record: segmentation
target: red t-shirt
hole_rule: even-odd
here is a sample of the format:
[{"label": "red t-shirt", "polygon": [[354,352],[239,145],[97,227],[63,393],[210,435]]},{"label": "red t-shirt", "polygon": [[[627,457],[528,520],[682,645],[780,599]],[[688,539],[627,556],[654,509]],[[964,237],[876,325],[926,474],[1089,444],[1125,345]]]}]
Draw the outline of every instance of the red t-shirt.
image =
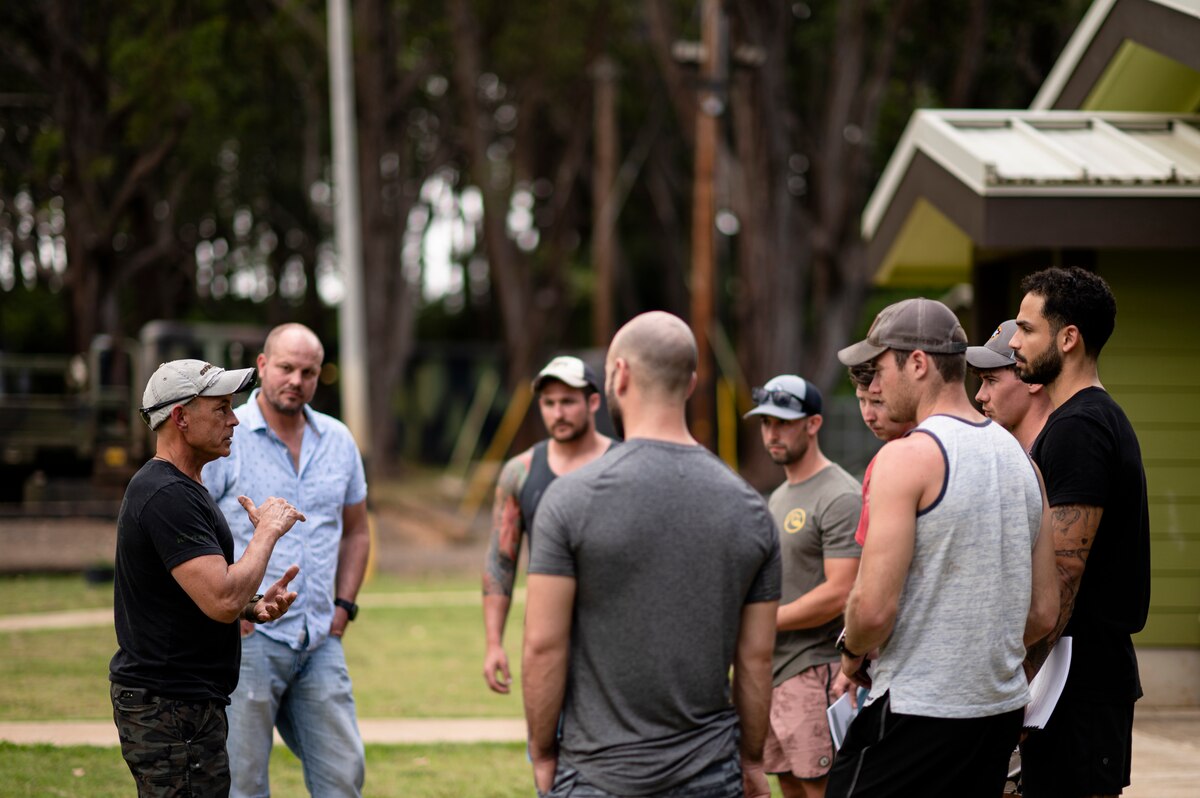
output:
[{"label": "red t-shirt", "polygon": [[871,474],[875,458],[872,458],[865,471],[862,486],[862,507],[857,528],[854,535],[855,541],[861,546],[865,545],[865,541],[869,522],[869,509],[868,494]]}]

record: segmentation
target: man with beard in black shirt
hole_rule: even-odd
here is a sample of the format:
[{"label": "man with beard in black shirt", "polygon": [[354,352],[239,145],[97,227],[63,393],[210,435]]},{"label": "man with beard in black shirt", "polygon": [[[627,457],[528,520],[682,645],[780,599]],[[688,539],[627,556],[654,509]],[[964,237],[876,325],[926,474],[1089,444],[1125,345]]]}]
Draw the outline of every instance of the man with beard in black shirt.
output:
[{"label": "man with beard in black shirt", "polygon": [[1142,629],[1147,617],[1150,591],[1149,528],[1146,480],[1137,438],[1126,415],[1099,382],[1097,359],[1115,326],[1116,302],[1107,284],[1099,276],[1078,268],[1050,268],[1027,277],[1022,283],[1024,294],[1010,346],[1015,353],[1017,373],[1025,382],[1044,385],[1054,409],[1031,451],[1044,476],[1052,516],[1061,594],[1060,618],[1051,636],[1029,648],[1028,671],[1036,671],[1060,636],[1072,637],[1072,659],[1065,689],[1045,730],[1032,732],[1022,747],[1023,787],[1026,798],[1118,795],[1130,782],[1131,734],[1135,701],[1142,695],[1132,635]]}]

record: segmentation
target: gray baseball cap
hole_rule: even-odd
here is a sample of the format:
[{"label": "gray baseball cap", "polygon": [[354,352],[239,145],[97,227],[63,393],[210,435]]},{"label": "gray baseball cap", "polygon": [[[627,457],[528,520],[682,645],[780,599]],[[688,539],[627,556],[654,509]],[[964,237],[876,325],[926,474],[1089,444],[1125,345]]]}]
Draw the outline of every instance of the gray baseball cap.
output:
[{"label": "gray baseball cap", "polygon": [[963,353],[967,348],[967,337],[955,314],[944,303],[925,298],[911,298],[885,307],[876,317],[865,340],[840,350],[837,355],[842,365],[853,366],[868,363],[889,349],[908,351],[920,350],[928,353],[941,354]]},{"label": "gray baseball cap", "polygon": [[967,348],[966,357],[968,364],[974,368],[983,370],[1007,367],[1015,365],[1016,361],[1014,350],[1008,345],[1018,328],[1014,319],[1003,322],[994,332],[983,346],[972,346]]},{"label": "gray baseball cap", "polygon": [[200,360],[184,359],[161,364],[151,377],[144,391],[143,406],[140,410],[143,419],[151,429],[157,429],[169,416],[174,406],[185,405],[197,396],[225,396],[245,391],[254,385],[256,373],[254,368],[227,370]]},{"label": "gray baseball cap", "polygon": [[748,418],[755,415],[766,415],[785,420],[792,420],[822,413],[822,398],[818,389],[813,385],[799,376],[788,374],[775,376],[762,387],[752,389],[752,397],[757,406],[745,414],[742,418]]}]

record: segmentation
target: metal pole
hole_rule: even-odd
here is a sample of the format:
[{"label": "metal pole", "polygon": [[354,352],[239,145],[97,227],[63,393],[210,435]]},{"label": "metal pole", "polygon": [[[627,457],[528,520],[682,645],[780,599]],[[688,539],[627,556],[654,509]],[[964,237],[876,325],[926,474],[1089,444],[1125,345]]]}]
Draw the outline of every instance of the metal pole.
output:
[{"label": "metal pole", "polygon": [[358,173],[357,132],[351,36],[351,22],[347,0],[328,0],[328,34],[332,128],[334,194],[336,239],[345,291],[338,313],[340,383],[343,419],[356,441],[365,460],[370,453],[370,423],[366,384],[367,343],[362,275],[362,257]]},{"label": "metal pole", "polygon": [[698,348],[697,385],[691,401],[692,420],[691,431],[697,441],[711,449],[713,445],[714,385],[708,332],[714,313],[713,287],[715,270],[715,244],[714,219],[715,213],[714,180],[718,133],[718,118],[724,108],[720,93],[724,59],[721,49],[722,8],[719,0],[704,0],[702,14],[702,59],[700,70],[701,87],[697,104],[692,226],[691,324]]}]

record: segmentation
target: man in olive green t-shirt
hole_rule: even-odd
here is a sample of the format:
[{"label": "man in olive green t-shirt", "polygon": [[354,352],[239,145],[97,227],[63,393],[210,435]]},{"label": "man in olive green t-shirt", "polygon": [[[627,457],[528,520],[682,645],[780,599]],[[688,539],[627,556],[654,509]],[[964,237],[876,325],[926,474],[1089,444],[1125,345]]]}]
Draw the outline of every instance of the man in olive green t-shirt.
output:
[{"label": "man in olive green t-shirt", "polygon": [[862,504],[860,483],[822,454],[817,437],[823,420],[821,395],[814,385],[795,375],[779,375],[752,393],[757,406],[746,415],[760,417],[764,445],[773,461],[783,467],[786,479],[770,496],[769,507],[779,529],[783,567],[782,597],[777,615],[777,635],[773,658],[773,696],[764,759],[766,772],[777,775],[784,798],[822,796],[834,753],[825,710],[836,698],[834,686],[840,656],[835,647],[848,594],[857,574],[861,547],[853,540]]}]

